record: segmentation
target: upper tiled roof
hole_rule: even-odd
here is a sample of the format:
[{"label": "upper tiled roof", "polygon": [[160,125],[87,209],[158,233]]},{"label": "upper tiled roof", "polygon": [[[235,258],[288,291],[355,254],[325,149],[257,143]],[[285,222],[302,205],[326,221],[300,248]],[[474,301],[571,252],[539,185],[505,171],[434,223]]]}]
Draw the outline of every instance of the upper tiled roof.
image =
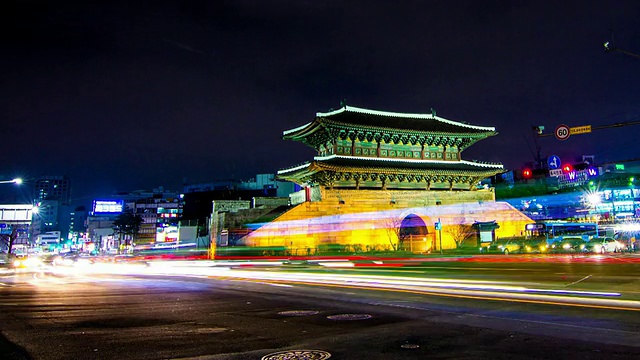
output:
[{"label": "upper tiled roof", "polygon": [[[318,112],[315,118],[332,120],[341,123],[366,126],[370,127],[403,129],[433,132],[449,132],[453,133],[464,132],[479,133],[488,132],[495,132],[495,127],[480,126],[449,120],[430,113],[428,114],[404,113],[392,112],[373,110],[349,106],[345,106],[340,109],[324,113]],[[290,130],[288,131],[295,131],[299,130],[305,126]]]}]

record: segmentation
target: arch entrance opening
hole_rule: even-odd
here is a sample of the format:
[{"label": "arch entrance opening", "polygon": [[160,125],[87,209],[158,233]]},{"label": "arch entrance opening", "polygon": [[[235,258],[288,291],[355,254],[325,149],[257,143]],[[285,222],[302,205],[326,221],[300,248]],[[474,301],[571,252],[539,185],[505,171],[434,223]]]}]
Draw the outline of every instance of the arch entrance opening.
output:
[{"label": "arch entrance opening", "polygon": [[401,221],[399,232],[399,249],[406,251],[424,253],[432,251],[434,242],[433,236],[428,231],[428,229],[423,219],[419,216],[415,214],[409,214]]}]

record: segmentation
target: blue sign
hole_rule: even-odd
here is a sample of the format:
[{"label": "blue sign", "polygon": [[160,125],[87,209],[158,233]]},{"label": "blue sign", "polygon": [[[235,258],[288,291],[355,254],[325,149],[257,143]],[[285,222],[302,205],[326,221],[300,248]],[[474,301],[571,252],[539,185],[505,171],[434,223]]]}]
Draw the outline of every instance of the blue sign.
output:
[{"label": "blue sign", "polygon": [[599,175],[599,173],[598,169],[593,167],[590,167],[586,169],[587,171],[588,177],[595,177]]},{"label": "blue sign", "polygon": [[562,164],[560,159],[559,157],[555,155],[552,155],[548,157],[548,168],[551,170],[560,168]]}]

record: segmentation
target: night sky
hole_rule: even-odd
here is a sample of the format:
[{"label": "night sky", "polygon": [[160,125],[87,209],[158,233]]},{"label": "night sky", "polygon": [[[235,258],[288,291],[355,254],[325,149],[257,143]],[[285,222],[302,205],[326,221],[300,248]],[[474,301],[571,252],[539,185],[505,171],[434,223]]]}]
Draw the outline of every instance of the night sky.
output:
[{"label": "night sky", "polygon": [[[640,54],[640,2],[636,1],[300,1],[109,1],[105,3],[52,1],[4,0],[0,6],[1,67],[2,180],[20,176],[31,180],[42,174],[70,176],[75,204],[118,191],[163,187],[180,191],[184,180],[194,183],[225,179],[248,179],[259,173],[269,173],[310,160],[315,153],[302,144],[281,139],[282,132],[313,120],[316,112],[338,108],[344,98],[349,105],[379,110],[426,113],[433,107],[442,118],[496,127],[499,135],[474,145],[463,153],[464,159],[501,162],[510,170],[533,160],[531,125],[544,125],[549,132],[559,124],[596,126],[640,119],[640,58],[604,51],[603,42],[614,40],[614,46]],[[594,154],[598,163],[636,158],[640,125],[576,135],[563,142],[550,138],[539,139],[543,155],[555,154],[568,161],[583,154]]]}]

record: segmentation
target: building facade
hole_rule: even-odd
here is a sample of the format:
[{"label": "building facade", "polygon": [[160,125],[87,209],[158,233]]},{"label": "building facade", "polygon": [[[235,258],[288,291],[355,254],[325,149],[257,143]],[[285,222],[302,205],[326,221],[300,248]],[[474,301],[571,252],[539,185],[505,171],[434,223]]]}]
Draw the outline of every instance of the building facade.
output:
[{"label": "building facade", "polygon": [[46,176],[41,176],[35,181],[34,188],[34,204],[38,209],[33,219],[33,228],[32,236],[34,239],[41,233],[56,231],[60,232],[63,239],[67,239],[69,232],[70,215],[71,187],[70,179],[67,176],[50,175]]},{"label": "building facade", "polygon": [[183,206],[181,198],[178,194],[172,194],[139,199],[127,203],[127,208],[142,218],[143,222],[141,225],[137,241],[138,244],[147,244],[157,242],[172,242],[177,240],[179,221],[182,215]]},{"label": "building facade", "polygon": [[35,201],[54,200],[59,201],[61,205],[69,205],[71,197],[71,186],[69,178],[65,176],[41,176],[35,181],[34,188],[34,197]]},{"label": "building facade", "polygon": [[[93,211],[87,216],[87,241],[94,243],[96,248],[104,252],[112,252],[123,251],[122,246],[131,244],[132,240],[138,245],[143,245],[158,242],[170,242],[173,236],[177,231],[182,212],[182,196],[175,192],[160,187],[155,189],[116,193],[109,199],[94,200]],[[122,213],[130,213],[139,216],[142,220],[135,239],[122,238],[123,234],[116,234],[114,230],[114,222]]]}]

